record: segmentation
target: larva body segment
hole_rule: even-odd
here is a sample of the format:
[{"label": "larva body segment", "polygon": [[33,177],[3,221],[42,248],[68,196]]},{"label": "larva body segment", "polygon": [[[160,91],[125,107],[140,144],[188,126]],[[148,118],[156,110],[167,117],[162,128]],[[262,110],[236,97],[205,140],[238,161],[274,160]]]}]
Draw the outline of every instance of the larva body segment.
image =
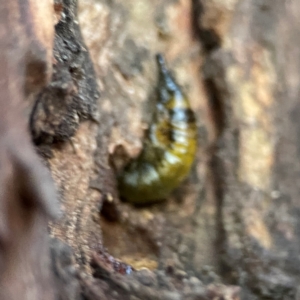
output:
[{"label": "larva body segment", "polygon": [[157,60],[159,71],[158,98],[153,119],[144,142],[143,150],[137,159],[130,161],[118,178],[120,195],[129,202],[136,204],[145,204],[158,201],[166,198],[182,181],[188,174],[191,168],[195,156],[197,144],[197,134],[195,116],[190,107],[189,101],[167,69],[162,55],[158,54]]}]

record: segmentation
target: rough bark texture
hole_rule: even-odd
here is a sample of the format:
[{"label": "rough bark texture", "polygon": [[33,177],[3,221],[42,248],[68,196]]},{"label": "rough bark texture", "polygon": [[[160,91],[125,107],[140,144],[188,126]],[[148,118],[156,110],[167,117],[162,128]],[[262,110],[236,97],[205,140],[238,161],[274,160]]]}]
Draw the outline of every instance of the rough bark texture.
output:
[{"label": "rough bark texture", "polygon": [[220,219],[220,243],[222,243],[223,275],[233,283],[240,285],[244,291],[246,299],[296,299],[299,264],[297,256],[299,250],[298,225],[298,190],[297,175],[299,171],[297,144],[297,115],[299,108],[299,86],[294,83],[299,81],[299,60],[295,52],[299,41],[295,38],[299,32],[299,20],[295,17],[299,11],[299,4],[295,1],[237,1],[222,49],[210,52],[204,69],[207,78],[213,82],[221,103],[224,120],[221,136],[216,146],[216,154],[212,162],[214,177],[218,180],[216,185]]},{"label": "rough bark texture", "polygon": [[[51,255],[58,299],[296,299],[299,276],[299,205],[297,200],[299,167],[298,134],[299,61],[298,46],[300,4],[294,0],[159,0],[149,1],[63,0],[56,0],[54,5],[56,17],[52,80],[28,107],[32,111],[30,126],[33,139],[48,165],[57,185],[64,213],[62,219],[51,225]],[[165,202],[150,206],[137,208],[121,201],[118,196],[114,167],[139,153],[142,146],[143,131],[150,122],[157,76],[154,54],[164,52],[170,67],[189,98],[198,119],[199,149],[194,167],[189,177]],[[25,95],[40,85],[33,80]]]}]

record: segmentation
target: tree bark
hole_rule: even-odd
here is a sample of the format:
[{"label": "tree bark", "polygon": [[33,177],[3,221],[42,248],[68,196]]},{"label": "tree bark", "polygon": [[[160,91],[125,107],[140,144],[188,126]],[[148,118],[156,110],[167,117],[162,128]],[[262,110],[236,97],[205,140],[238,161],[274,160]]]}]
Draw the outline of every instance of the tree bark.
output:
[{"label": "tree bark", "polygon": [[[299,273],[298,202],[297,176],[300,170],[297,131],[299,103],[299,60],[297,55],[300,5],[294,0],[246,0],[224,1],[213,0],[97,1],[56,0],[54,4],[56,21],[53,54],[53,70],[51,82],[37,94],[39,84],[31,80],[24,95],[38,95],[29,104],[31,133],[38,150],[50,169],[58,190],[64,213],[61,219],[51,225],[51,254],[59,299],[191,299],[296,299]],[[157,52],[164,53],[170,68],[189,98],[197,117],[198,147],[196,162],[187,180],[164,202],[138,208],[120,200],[116,181],[117,165],[137,156],[142,148],[144,132],[151,122],[158,77],[154,57]],[[4,132],[15,126],[8,120]],[[47,44],[45,52],[49,54],[51,46]]]},{"label": "tree bark", "polygon": [[53,182],[48,171],[35,153],[28,128],[28,108],[35,96],[49,81],[51,72],[51,50],[53,41],[52,4],[49,0],[42,3],[30,1],[0,1],[0,63],[1,67],[0,78],[0,180],[0,298],[4,300],[31,299],[44,299],[51,300],[55,298],[50,265],[47,225],[49,218],[58,214],[58,206]]}]

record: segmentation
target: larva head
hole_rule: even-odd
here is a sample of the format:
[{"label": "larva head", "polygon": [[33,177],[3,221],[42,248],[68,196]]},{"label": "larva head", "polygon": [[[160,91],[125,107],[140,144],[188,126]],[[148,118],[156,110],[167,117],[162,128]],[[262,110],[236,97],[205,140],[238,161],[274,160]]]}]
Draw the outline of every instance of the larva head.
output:
[{"label": "larva head", "polygon": [[157,65],[158,63],[159,79],[158,86],[159,102],[164,103],[166,103],[175,96],[175,94],[181,93],[181,89],[180,88],[173,77],[172,76],[166,66],[165,60],[162,54],[161,55],[160,53],[156,55]]}]

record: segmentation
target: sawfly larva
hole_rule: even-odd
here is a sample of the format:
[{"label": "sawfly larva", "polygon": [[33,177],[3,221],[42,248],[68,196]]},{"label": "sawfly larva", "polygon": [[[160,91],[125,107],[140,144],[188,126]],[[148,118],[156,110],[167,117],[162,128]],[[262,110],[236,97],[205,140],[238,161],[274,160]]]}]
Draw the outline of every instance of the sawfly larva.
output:
[{"label": "sawfly larva", "polygon": [[156,55],[159,70],[158,97],[153,118],[144,142],[142,152],[136,159],[129,162],[118,177],[119,190],[122,197],[129,202],[136,204],[145,204],[158,201],[166,198],[188,175],[194,160],[197,146],[197,133],[195,117],[188,100],[166,67],[164,59],[160,53]]}]

